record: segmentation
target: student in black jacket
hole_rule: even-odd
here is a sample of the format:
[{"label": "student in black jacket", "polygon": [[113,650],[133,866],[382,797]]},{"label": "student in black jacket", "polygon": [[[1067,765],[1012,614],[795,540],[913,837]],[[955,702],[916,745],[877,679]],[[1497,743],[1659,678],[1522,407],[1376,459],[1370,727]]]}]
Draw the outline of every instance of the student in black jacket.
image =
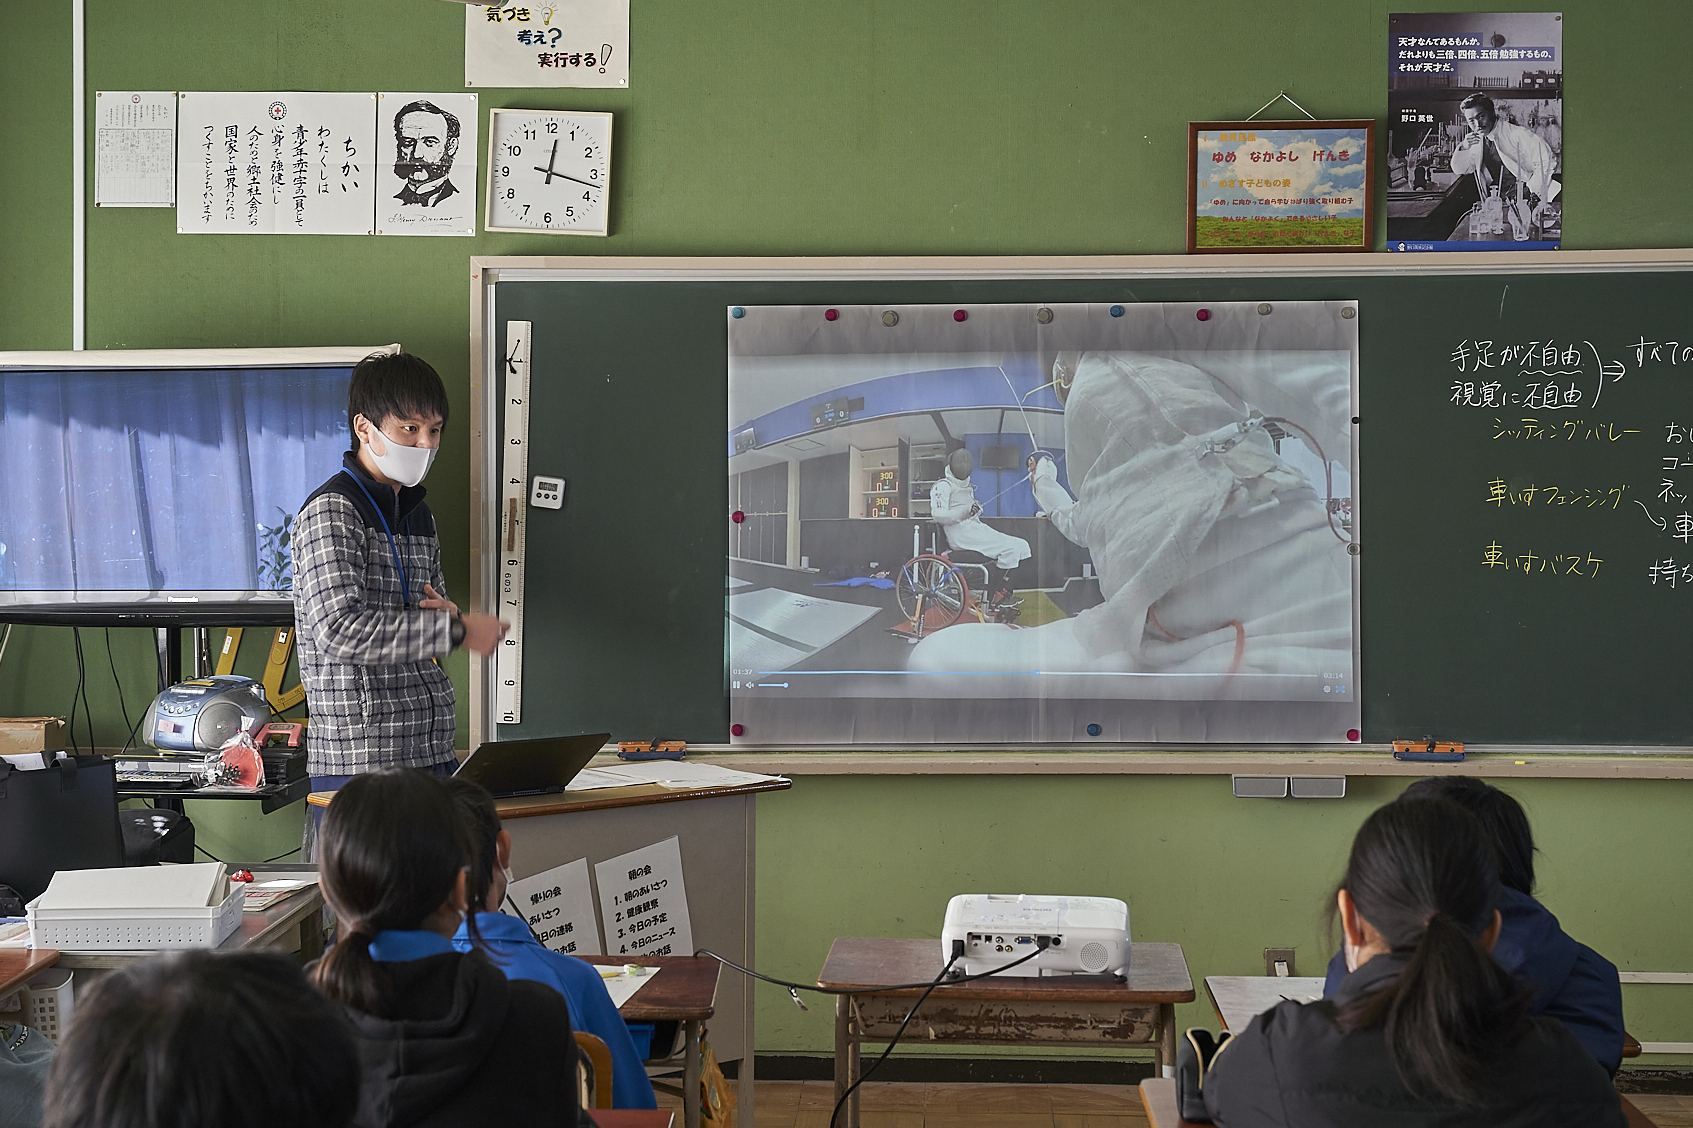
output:
[{"label": "student in black jacket", "polygon": [[1488,955],[1500,932],[1500,890],[1492,851],[1475,816],[1443,799],[1392,802],[1371,815],[1355,837],[1347,871],[1337,898],[1349,974],[1335,995],[1311,1004],[1285,1002],[1258,1016],[1216,1054],[1203,1079],[1202,1096],[1214,1122],[1226,1128],[1620,1128],[1626,1124],[1617,1094],[1604,1070],[1560,1022],[1528,1014],[1530,995]]},{"label": "student in black jacket", "polygon": [[322,824],[320,875],[325,897],[341,922],[337,945],[312,969],[312,979],[325,994],[344,1005],[356,1031],[363,1084],[355,1128],[431,1128],[470,1125],[577,1126],[576,1050],[565,999],[539,983],[509,980],[478,951],[457,953],[450,939],[466,919],[468,864],[473,855],[445,784],[421,769],[389,769],[357,776],[338,792]]}]

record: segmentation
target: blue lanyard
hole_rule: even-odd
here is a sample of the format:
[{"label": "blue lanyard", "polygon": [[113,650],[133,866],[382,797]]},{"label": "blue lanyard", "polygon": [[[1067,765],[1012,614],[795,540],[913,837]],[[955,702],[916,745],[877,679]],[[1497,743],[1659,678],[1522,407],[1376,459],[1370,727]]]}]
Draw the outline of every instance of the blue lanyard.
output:
[{"label": "blue lanyard", "polygon": [[375,502],[373,497],[356,475],[343,468],[343,472],[351,478],[364,494],[376,512],[386,535],[402,587],[402,594],[407,608],[411,607],[409,585],[404,567],[401,561],[393,535],[381,507]]}]

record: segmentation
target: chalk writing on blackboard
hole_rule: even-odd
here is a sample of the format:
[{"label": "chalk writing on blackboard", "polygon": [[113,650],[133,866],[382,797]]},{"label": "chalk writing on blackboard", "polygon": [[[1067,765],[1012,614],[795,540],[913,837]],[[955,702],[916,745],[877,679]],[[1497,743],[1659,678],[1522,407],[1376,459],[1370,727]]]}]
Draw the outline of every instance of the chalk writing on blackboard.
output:
[{"label": "chalk writing on blackboard", "polygon": [[1497,540],[1488,544],[1483,554],[1482,565],[1490,571],[1499,570],[1500,574],[1519,572],[1524,575],[1551,576],[1579,576],[1595,580],[1604,561],[1590,552],[1584,556],[1567,552],[1550,554],[1527,551],[1508,551]]},{"label": "chalk writing on blackboard", "polygon": [[1544,486],[1531,483],[1514,489],[1502,477],[1488,481],[1486,502],[1502,508],[1506,505],[1531,507],[1538,503],[1541,507],[1562,506],[1617,509],[1629,487],[1625,484],[1608,488]]},{"label": "chalk writing on blackboard", "polygon": [[1570,441],[1591,440],[1616,442],[1626,435],[1641,433],[1639,429],[1623,427],[1614,422],[1590,423],[1580,419],[1568,420],[1542,421],[1537,417],[1525,417],[1515,420],[1502,420],[1494,418],[1495,429],[1491,439],[1554,440]]}]

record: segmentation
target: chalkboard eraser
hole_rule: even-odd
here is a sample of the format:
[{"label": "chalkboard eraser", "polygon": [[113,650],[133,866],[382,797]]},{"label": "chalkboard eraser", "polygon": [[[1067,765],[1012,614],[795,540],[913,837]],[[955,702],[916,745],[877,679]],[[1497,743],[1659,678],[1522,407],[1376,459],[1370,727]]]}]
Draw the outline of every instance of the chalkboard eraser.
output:
[{"label": "chalkboard eraser", "polygon": [[619,741],[619,758],[632,761],[659,760],[679,760],[686,757],[686,743],[682,741]]},{"label": "chalkboard eraser", "polygon": [[1427,762],[1462,762],[1465,757],[1463,742],[1436,741],[1431,736],[1420,740],[1397,740],[1393,742],[1394,756],[1395,760]]}]

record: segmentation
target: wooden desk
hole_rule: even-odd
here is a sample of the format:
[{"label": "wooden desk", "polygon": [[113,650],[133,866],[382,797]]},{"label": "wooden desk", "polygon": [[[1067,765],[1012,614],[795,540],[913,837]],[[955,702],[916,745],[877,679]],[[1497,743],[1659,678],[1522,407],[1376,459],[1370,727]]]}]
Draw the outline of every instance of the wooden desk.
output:
[{"label": "wooden desk", "polygon": [[[215,949],[220,952],[248,949],[280,948],[285,951],[298,951],[302,964],[323,955],[321,912],[324,903],[320,887],[314,885],[274,904],[262,913],[243,913],[240,927]],[[110,970],[125,967],[137,960],[159,954],[157,950],[61,952],[57,965],[75,970]],[[283,872],[255,870],[256,880],[285,876]]]},{"label": "wooden desk", "polygon": [[1239,1032],[1244,1030],[1254,1016],[1288,999],[1300,1002],[1314,1001],[1322,996],[1325,979],[1321,977],[1226,976],[1206,976],[1203,983],[1224,1030]]},{"label": "wooden desk", "polygon": [[50,949],[0,949],[0,998],[5,997],[24,985],[32,978],[56,964],[60,958],[60,953]]},{"label": "wooden desk", "polygon": [[[1174,1003],[1193,1001],[1195,994],[1180,945],[1171,943],[1133,943],[1127,984],[1097,978],[993,978],[936,988],[907,1034],[928,1044],[1026,1045],[1030,1043],[1121,1047],[1140,1043],[1155,1046],[1155,1067],[1173,1066],[1175,1053]],[[878,990],[887,985],[925,982],[934,978],[945,963],[939,939],[836,938],[817,982],[820,987],[866,991],[836,997],[835,1088],[837,1102],[859,1077],[861,1042],[890,1040],[921,989]],[[859,1100],[856,1091],[847,1104],[846,1128],[859,1128]]]},{"label": "wooden desk", "polygon": [[671,1128],[673,1121],[673,1114],[668,1110],[633,1110],[591,1109],[587,1110],[599,1128]]},{"label": "wooden desk", "polygon": [[[588,858],[591,884],[594,864],[675,836],[679,839],[695,946],[712,950],[744,966],[755,967],[754,942],[756,831],[756,799],[759,794],[792,787],[786,779],[734,787],[695,789],[669,789],[653,785],[513,798],[496,802],[503,823],[512,838],[511,874],[516,881],[583,857]],[[737,973],[719,979],[711,1024],[711,1041],[720,1061],[739,1061],[736,1110],[740,1125],[754,1124],[754,981]],[[316,792],[308,800],[314,807],[328,806],[333,794]],[[609,757],[589,764],[614,768],[621,762]]]},{"label": "wooden desk", "polygon": [[[588,963],[617,966],[631,963],[663,969],[662,974],[640,988],[618,1012],[626,1019],[637,1022],[681,1021],[684,1028],[684,1074],[682,1095],[685,1128],[699,1128],[701,1115],[699,1098],[702,1065],[699,1044],[699,1029],[702,1022],[712,1016],[721,965],[709,957],[628,957],[584,956]],[[602,1110],[593,1110],[597,1120]]]}]

